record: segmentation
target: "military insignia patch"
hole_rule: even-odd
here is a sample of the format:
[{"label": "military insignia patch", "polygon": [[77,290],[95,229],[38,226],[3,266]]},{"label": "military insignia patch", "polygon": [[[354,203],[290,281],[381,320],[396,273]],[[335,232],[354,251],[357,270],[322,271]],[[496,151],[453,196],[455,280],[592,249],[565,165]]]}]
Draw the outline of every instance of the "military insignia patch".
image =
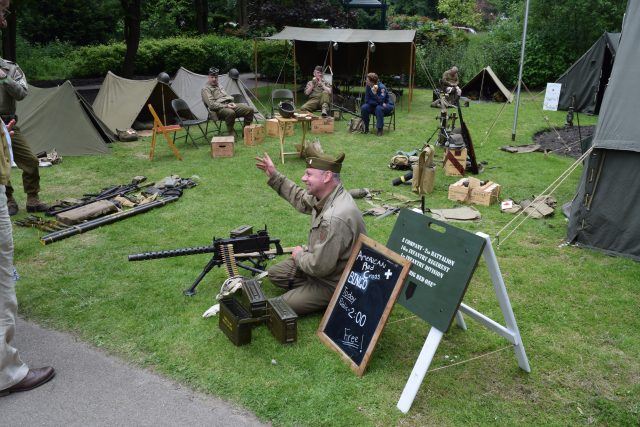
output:
[{"label": "military insignia patch", "polygon": [[319,239],[324,242],[326,239],[328,235],[328,231],[326,227],[322,227],[319,231]]}]

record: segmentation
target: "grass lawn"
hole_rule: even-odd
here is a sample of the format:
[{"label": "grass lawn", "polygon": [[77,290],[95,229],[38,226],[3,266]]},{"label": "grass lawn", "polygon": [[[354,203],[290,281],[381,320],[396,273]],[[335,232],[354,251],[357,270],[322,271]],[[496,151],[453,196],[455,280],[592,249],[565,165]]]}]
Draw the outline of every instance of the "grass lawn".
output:
[{"label": "grass lawn", "polygon": [[[42,247],[37,230],[14,227],[15,261],[22,278],[17,285],[21,315],[42,325],[73,334],[103,350],[193,388],[238,403],[274,425],[290,426],[559,425],[638,425],[640,421],[640,329],[638,280],[640,263],[592,251],[560,246],[566,234],[566,220],[558,208],[553,218],[525,221],[496,251],[532,371],[528,374],[519,369],[514,354],[505,340],[467,317],[467,331],[452,327],[445,336],[433,360],[432,369],[446,367],[427,375],[408,415],[395,408],[430,326],[397,304],[361,379],[314,335],[322,314],[305,317],[298,322],[298,341],[292,345],[279,345],[264,326],[254,329],[252,344],[235,348],[218,328],[217,318],[202,319],[201,315],[212,303],[225,277],[222,269],[214,269],[203,280],[195,297],[182,296],[209,259],[207,254],[141,262],[127,262],[127,255],[144,251],[208,245],[214,237],[228,237],[230,230],[242,224],[254,225],[254,231],[267,225],[271,236],[280,238],[284,247],[305,243],[310,219],[294,210],[267,186],[265,174],[254,167],[254,156],[266,152],[278,159],[278,139],[269,137],[258,147],[237,144],[234,158],[211,158],[208,145],[177,144],[185,160],[178,162],[162,139],[153,161],[148,161],[149,137],[132,143],[114,143],[111,156],[67,158],[59,165],[42,170],[42,198],[50,201],[94,192],[111,185],[128,183],[135,175],[145,175],[153,182],[172,174],[200,179],[197,187],[186,191],[179,201],[150,212]],[[505,144],[529,144],[535,131],[564,124],[565,112],[542,112],[542,100],[523,93],[515,143],[510,140],[515,106],[492,103],[475,103],[462,111],[475,143],[477,160],[488,162],[479,178],[502,184],[502,197],[518,200],[540,193],[573,163],[573,159],[553,154],[510,154],[497,149]],[[397,129],[381,137],[347,133],[347,121],[336,122],[336,133],[318,136],[326,152],[347,154],[342,175],[345,188],[383,189],[382,198],[395,203],[392,193],[414,198],[409,186],[392,187],[390,181],[401,174],[387,167],[395,151],[420,148],[436,128],[439,110],[429,108],[431,91],[417,90],[408,113],[406,92],[397,112]],[[503,321],[486,268],[481,261],[463,301],[497,321]],[[482,221],[455,224],[472,232],[482,231],[493,237],[512,217],[495,206],[481,207]],[[426,198],[428,208],[456,207],[447,197],[448,186],[458,178],[445,176],[439,167],[434,192]],[[369,236],[385,244],[396,219],[366,217]],[[582,167],[577,170],[553,193],[560,205],[572,199]],[[278,169],[299,183],[303,172],[303,160],[291,157]],[[280,293],[266,280],[263,287],[269,297]],[[597,118],[580,116],[581,124],[595,124]],[[292,146],[300,140],[300,130],[286,141]],[[17,190],[16,195],[23,206],[26,196]],[[363,210],[371,207],[363,200],[357,201]],[[13,170],[14,183],[19,181],[19,171]]]}]

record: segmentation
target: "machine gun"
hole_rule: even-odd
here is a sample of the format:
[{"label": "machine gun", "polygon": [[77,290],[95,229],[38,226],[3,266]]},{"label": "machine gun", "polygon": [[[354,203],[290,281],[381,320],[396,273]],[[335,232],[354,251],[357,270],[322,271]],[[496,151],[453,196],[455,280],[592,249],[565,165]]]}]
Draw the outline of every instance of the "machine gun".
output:
[{"label": "machine gun", "polygon": [[[283,249],[280,244],[280,240],[270,238],[266,228],[253,234],[251,226],[241,226],[231,231],[229,238],[214,238],[211,246],[194,247],[134,254],[128,256],[128,261],[138,261],[208,253],[212,253],[213,255],[191,287],[182,291],[186,296],[193,296],[196,292],[196,287],[208,272],[214,267],[224,266],[229,277],[238,276],[237,267],[241,267],[255,274],[264,272],[266,262],[276,256],[292,252],[291,248]],[[245,259],[252,265],[237,263],[236,259]],[[276,246],[274,251],[270,249],[272,244]]]}]

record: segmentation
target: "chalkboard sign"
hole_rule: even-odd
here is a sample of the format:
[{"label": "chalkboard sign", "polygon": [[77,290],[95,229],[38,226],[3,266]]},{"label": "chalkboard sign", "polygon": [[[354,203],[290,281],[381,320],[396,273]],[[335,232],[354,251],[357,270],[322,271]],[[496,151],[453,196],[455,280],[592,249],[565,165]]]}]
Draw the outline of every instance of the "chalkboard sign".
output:
[{"label": "chalkboard sign", "polygon": [[442,332],[447,332],[463,298],[486,242],[484,238],[464,230],[407,209],[402,209],[387,243],[388,247],[413,262],[402,292],[397,302],[428,322]]},{"label": "chalkboard sign", "polygon": [[351,256],[320,324],[317,334],[324,343],[341,355],[359,376],[363,374],[369,359],[399,293],[411,263],[379,243],[361,234],[352,252]]}]

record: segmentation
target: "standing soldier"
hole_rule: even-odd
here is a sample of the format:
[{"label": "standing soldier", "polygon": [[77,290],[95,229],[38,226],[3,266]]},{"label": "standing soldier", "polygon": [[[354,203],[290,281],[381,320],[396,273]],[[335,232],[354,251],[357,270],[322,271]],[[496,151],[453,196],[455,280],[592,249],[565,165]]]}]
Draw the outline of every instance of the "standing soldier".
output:
[{"label": "standing soldier", "polygon": [[[13,126],[12,145],[14,160],[18,167],[22,172],[23,187],[27,197],[26,212],[44,212],[48,210],[48,205],[39,200],[38,194],[40,189],[39,161],[21,132],[19,126]],[[12,120],[18,121],[16,114],[16,102],[25,98],[28,93],[28,85],[24,73],[16,63],[0,58],[0,116],[6,125]],[[7,205],[10,216],[18,213],[18,205],[13,196],[14,189],[9,181],[6,186]]]}]

